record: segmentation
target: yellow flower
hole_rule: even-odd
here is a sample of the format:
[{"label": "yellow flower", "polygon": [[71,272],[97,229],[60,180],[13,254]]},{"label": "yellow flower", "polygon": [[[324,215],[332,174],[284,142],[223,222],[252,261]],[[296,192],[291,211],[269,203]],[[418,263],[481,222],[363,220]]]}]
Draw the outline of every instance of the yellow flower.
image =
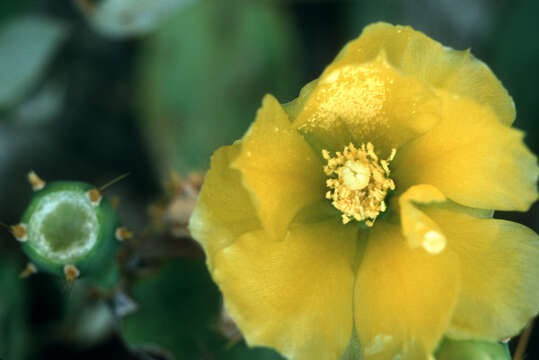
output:
[{"label": "yellow flower", "polygon": [[412,28],[379,23],[368,26],[359,38],[349,43],[318,79],[306,85],[296,100],[282,106],[271,95],[266,96],[253,124],[242,139],[216,151],[189,228],[205,250],[209,269],[224,295],[225,305],[251,345],[269,345],[291,359],[337,359],[356,335],[365,360],[429,359],[441,338],[496,340],[517,334],[539,310],[539,243],[537,234],[520,224],[492,219],[493,209],[526,211],[537,198],[538,161],[523,145],[521,132],[510,127],[516,115],[513,101],[489,68],[466,51],[456,51],[443,46]]}]

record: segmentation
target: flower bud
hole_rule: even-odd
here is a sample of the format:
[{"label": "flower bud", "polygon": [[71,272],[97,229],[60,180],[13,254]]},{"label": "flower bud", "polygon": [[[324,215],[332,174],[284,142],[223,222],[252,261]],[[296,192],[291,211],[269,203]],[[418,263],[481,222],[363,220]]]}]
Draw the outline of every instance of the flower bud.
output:
[{"label": "flower bud", "polygon": [[19,224],[11,228],[24,229],[24,238],[21,231],[15,235],[22,245],[23,250],[38,270],[60,276],[72,281],[81,276],[98,274],[112,262],[121,243],[116,239],[115,232],[120,226],[117,215],[110,203],[101,196],[98,189],[89,184],[81,182],[62,182],[49,183],[34,191],[31,201]]}]

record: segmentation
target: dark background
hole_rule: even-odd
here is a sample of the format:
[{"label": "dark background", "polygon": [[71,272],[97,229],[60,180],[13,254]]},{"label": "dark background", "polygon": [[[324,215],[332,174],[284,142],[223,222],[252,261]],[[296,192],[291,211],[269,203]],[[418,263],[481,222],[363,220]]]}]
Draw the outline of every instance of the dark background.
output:
[{"label": "dark background", "polygon": [[[84,285],[76,286],[70,296],[63,288],[62,282],[42,274],[23,281],[16,277],[27,261],[7,230],[0,232],[0,354],[5,360],[32,359],[141,359],[166,358],[165,347],[179,359],[279,359],[271,350],[248,351],[241,342],[233,344],[215,328],[208,330],[207,323],[218,324],[220,297],[207,275],[200,250],[181,232],[186,218],[171,219],[180,230],[171,230],[170,205],[185,196],[170,189],[170,169],[185,177],[194,171],[207,169],[209,156],[216,148],[240,138],[252,120],[264,94],[272,93],[283,103],[296,97],[302,85],[317,77],[347,41],[357,37],[365,25],[380,20],[412,26],[444,44],[459,49],[471,48],[474,55],[488,64],[514,98],[518,112],[515,126],[527,132],[525,141],[535,154],[539,152],[537,86],[539,79],[538,2],[533,0],[511,1],[463,0],[327,1],[256,1],[148,0],[142,10],[124,5],[129,1],[88,1],[30,0],[0,3],[0,221],[10,224],[17,223],[31,196],[25,175],[31,168],[46,180],[80,180],[100,185],[127,171],[131,176],[107,190],[107,197],[120,197],[119,213],[126,224],[140,235],[152,229],[137,247],[127,249],[122,293],[138,305],[139,311],[120,320],[123,303],[117,294],[95,294]],[[528,213],[499,213],[495,216],[517,221],[539,231],[539,207],[536,203]],[[528,348],[528,359],[539,358],[538,332],[534,332]],[[153,343],[153,350],[132,350],[141,343]],[[181,278],[178,286],[178,271],[190,273]],[[117,13],[111,4],[124,6]]]}]

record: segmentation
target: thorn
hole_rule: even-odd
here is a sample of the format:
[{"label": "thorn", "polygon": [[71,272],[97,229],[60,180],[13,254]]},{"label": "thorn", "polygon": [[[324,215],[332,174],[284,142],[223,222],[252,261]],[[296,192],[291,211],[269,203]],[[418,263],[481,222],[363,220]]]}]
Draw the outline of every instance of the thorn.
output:
[{"label": "thorn", "polygon": [[29,262],[24,270],[19,274],[19,278],[24,279],[25,279],[34,274],[38,272],[37,267],[36,269],[35,265],[30,262]]},{"label": "thorn", "polygon": [[99,191],[102,191],[120,181],[130,175],[129,171],[113,179],[104,185],[99,188]]},{"label": "thorn", "polygon": [[71,264],[68,264],[64,266],[64,273],[68,282],[73,282],[77,280],[80,274],[80,272],[75,266]]},{"label": "thorn", "polygon": [[93,1],[89,0],[75,0],[75,2],[86,14],[91,16],[95,13],[96,7],[95,3]]},{"label": "thorn", "polygon": [[46,184],[46,182],[41,179],[34,171],[30,171],[27,176],[28,182],[29,182],[31,186],[33,191],[38,191],[44,188]]},{"label": "thorn", "polygon": [[124,227],[118,227],[115,232],[115,236],[118,241],[123,242],[123,241],[131,239],[133,236],[133,232]]},{"label": "thorn", "polygon": [[102,197],[102,196],[99,190],[97,189],[91,189],[86,193],[88,198],[90,201],[94,206],[98,206],[100,204]]},{"label": "thorn", "polygon": [[27,234],[26,227],[24,224],[20,223],[21,224],[14,225],[10,227],[11,232],[16,239],[21,242],[23,242],[27,241]]},{"label": "thorn", "polygon": [[64,288],[70,287],[70,296],[71,296],[73,288],[75,282],[78,278],[80,274],[80,272],[75,266],[71,264],[68,264],[64,266],[64,270],[65,278],[66,282]]}]

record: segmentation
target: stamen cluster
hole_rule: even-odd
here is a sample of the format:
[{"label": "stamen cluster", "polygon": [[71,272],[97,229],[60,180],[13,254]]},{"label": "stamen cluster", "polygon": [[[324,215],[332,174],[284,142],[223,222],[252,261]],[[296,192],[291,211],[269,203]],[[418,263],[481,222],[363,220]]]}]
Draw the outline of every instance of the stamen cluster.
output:
[{"label": "stamen cluster", "polygon": [[330,189],[326,194],[326,198],[332,201],[332,205],[342,212],[342,220],[345,225],[353,219],[359,221],[364,221],[367,226],[372,227],[378,215],[386,210],[385,200],[388,190],[395,190],[395,182],[389,178],[389,164],[395,156],[397,149],[393,149],[388,159],[379,159],[374,150],[373,144],[369,142],[357,148],[351,143],[344,148],[343,152],[337,152],[333,158],[327,150],[322,150],[322,156],[328,161],[323,171],[330,177],[326,181],[326,186]]}]

